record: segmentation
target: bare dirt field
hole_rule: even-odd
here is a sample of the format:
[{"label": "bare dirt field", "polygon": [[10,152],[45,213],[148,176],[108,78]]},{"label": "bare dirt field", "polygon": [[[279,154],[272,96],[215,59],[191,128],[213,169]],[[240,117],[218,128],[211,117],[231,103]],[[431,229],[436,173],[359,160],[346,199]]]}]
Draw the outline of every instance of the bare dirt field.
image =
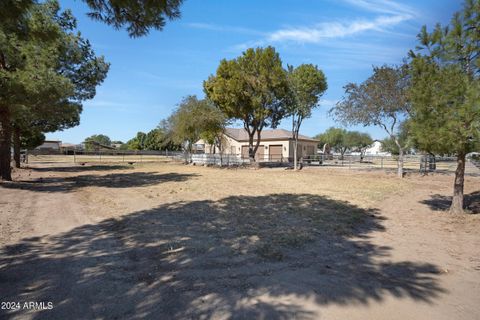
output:
[{"label": "bare dirt field", "polygon": [[[299,172],[280,169],[222,169],[166,163],[126,165],[86,164],[38,163],[14,172],[15,182],[0,184],[0,297],[2,302],[21,302],[0,311],[1,319],[449,319],[480,319],[480,213],[452,217],[447,211],[453,180],[451,175],[409,175],[401,181],[393,174],[338,169],[306,168]],[[466,177],[467,204],[471,212],[480,212],[480,177]],[[25,307],[23,302],[52,302],[53,308],[45,310]]]}]

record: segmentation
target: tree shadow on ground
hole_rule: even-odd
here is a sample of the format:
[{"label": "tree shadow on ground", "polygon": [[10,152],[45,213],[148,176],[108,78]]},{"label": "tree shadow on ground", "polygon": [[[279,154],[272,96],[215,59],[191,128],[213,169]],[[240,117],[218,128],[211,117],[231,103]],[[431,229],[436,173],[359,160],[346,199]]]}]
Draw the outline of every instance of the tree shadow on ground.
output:
[{"label": "tree shadow on ground", "polygon": [[[448,196],[437,194],[429,196],[432,198],[421,201],[421,203],[427,205],[430,209],[435,210],[443,210],[441,211],[449,210],[452,200],[452,196]],[[476,191],[469,194],[464,194],[464,205],[466,209],[472,213],[476,214],[480,213],[480,191]]]},{"label": "tree shadow on ground", "polygon": [[362,209],[351,204],[316,195],[302,194],[274,194],[265,196],[232,196],[216,201],[175,202],[91,225],[85,225],[57,235],[29,238],[0,249],[0,292],[4,301],[52,301],[54,309],[38,312],[23,310],[12,312],[6,316],[29,316],[33,319],[159,319],[205,319],[218,318],[241,319],[317,319],[320,315],[307,307],[310,302],[317,306],[332,304],[344,305],[369,303],[382,300],[387,296],[414,299],[418,302],[431,303],[445,291],[438,283],[440,272],[436,265],[408,261],[392,262],[389,257],[390,247],[373,245],[370,239],[370,233],[384,231],[381,215],[374,209]]},{"label": "tree shadow on ground", "polygon": [[34,167],[25,167],[38,172],[74,172],[97,171],[105,171],[116,170],[129,169],[133,169],[134,167],[130,165],[119,164],[115,165],[89,165],[81,166],[83,165],[61,166],[56,166]]},{"label": "tree shadow on ground", "polygon": [[41,178],[33,180],[17,181],[6,184],[1,184],[0,188],[21,189],[39,192],[69,192],[84,187],[127,188],[149,186],[161,183],[172,182],[180,182],[198,176],[197,174],[189,174],[169,173],[159,174],[152,172],[131,172],[129,173],[114,173],[103,175],[92,174],[67,177],[51,177]]}]

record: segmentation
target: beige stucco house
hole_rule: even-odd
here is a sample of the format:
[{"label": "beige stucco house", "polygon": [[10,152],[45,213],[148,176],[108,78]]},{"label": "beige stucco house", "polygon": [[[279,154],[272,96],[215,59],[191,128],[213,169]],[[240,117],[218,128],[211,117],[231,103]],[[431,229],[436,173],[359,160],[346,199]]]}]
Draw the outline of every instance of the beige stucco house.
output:
[{"label": "beige stucco house", "polygon": [[[293,150],[294,142],[293,136],[291,131],[282,129],[276,129],[272,130],[262,130],[260,144],[256,153],[256,161],[278,161],[285,162],[293,160],[294,154]],[[248,134],[245,129],[231,128],[227,128],[224,135],[223,150],[223,154],[232,154],[244,158],[248,158]],[[298,158],[304,157],[317,154],[318,141],[309,137],[303,135],[299,135],[298,148]],[[196,144],[197,150],[202,150],[206,153],[219,153],[219,149],[202,141],[204,140],[199,140]]]}]

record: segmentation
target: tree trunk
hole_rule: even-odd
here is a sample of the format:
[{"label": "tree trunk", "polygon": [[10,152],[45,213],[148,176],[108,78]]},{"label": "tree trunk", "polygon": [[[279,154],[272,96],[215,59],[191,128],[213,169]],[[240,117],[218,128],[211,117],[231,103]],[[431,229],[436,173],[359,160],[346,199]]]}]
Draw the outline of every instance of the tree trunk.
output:
[{"label": "tree trunk", "polygon": [[254,132],[251,134],[249,134],[249,158],[250,164],[253,164],[255,161],[255,155],[253,143],[253,138],[255,133]]},{"label": "tree trunk", "polygon": [[465,162],[465,153],[458,153],[457,160],[457,167],[455,173],[453,196],[451,205],[450,210],[451,213],[459,214],[464,212],[463,208],[464,202],[464,184]]},{"label": "tree trunk", "polygon": [[404,176],[403,172],[404,162],[404,150],[399,141],[395,136],[391,136],[394,140],[394,141],[397,146],[399,150],[399,154],[397,164],[397,174],[399,178],[403,178]]},{"label": "tree trunk", "polygon": [[0,180],[10,181],[12,180],[11,175],[11,135],[12,137],[10,118],[10,114],[8,109],[0,107]]},{"label": "tree trunk", "polygon": [[297,151],[298,145],[298,139],[294,139],[294,151],[293,149],[294,157],[294,170],[296,171],[298,168],[297,152],[298,150]]},{"label": "tree trunk", "polygon": [[403,176],[404,159],[404,155],[403,148],[399,148],[398,168],[397,173],[397,174],[399,178],[403,178],[404,174]]},{"label": "tree trunk", "polygon": [[[254,164],[256,162],[255,155],[257,151],[260,144],[260,133],[262,129],[263,128],[259,128],[254,131],[250,134],[249,132],[249,156],[250,164]],[[255,133],[256,131],[257,136],[257,140],[254,147],[253,143],[253,140]]]},{"label": "tree trunk", "polygon": [[17,127],[15,127],[13,131],[13,147],[15,166],[16,168],[20,168],[21,164],[20,163],[20,151],[21,147],[20,142],[20,129]]},{"label": "tree trunk", "polygon": [[361,148],[360,151],[360,163],[363,163],[364,157],[365,157],[366,149]]}]

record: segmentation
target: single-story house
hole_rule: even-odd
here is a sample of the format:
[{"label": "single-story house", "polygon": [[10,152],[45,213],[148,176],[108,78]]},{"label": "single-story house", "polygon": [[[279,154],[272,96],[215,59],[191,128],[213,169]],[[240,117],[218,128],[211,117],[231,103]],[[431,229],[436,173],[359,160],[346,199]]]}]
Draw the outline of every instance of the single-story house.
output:
[{"label": "single-story house", "polygon": [[61,141],[47,140],[45,140],[41,145],[36,147],[35,150],[45,150],[56,151],[60,151],[61,145],[62,144]]},{"label": "single-story house", "polygon": [[[255,156],[257,161],[268,161],[283,162],[292,161],[294,156],[294,141],[292,131],[281,129],[274,129],[272,130],[262,130],[260,139],[260,143]],[[249,137],[247,131],[242,128],[226,128],[224,135],[223,150],[224,154],[236,155],[246,159],[249,157],[248,150]],[[319,141],[303,135],[299,135],[297,150],[298,150],[297,157],[300,158],[317,154],[317,150]],[[196,150],[209,154],[219,153],[216,147],[207,143],[203,140],[200,140],[195,144]],[[256,135],[254,141],[256,144]]]}]

